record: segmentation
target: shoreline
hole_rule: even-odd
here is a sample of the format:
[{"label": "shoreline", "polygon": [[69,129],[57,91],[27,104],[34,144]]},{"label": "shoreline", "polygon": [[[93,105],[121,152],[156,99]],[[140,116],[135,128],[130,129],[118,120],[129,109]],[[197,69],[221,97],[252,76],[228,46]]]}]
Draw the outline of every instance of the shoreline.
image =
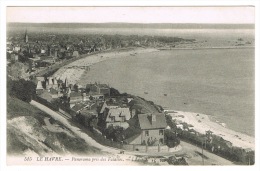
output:
[{"label": "shoreline", "polygon": [[[235,146],[240,147],[244,149],[251,148],[249,149],[255,150],[255,138],[249,135],[235,131],[231,129],[224,127],[226,125],[220,125],[223,123],[218,123],[210,118],[210,115],[202,114],[198,115],[202,117],[196,117],[198,113],[170,110],[176,112],[181,115],[185,116],[184,118],[178,117],[179,121],[185,122],[194,126],[193,129],[205,135],[205,131],[211,130],[214,134],[220,136],[224,139],[231,142]],[[106,51],[88,56],[84,57],[69,64],[61,68],[56,72],[55,72],[53,76],[59,78],[64,81],[67,76],[69,79],[69,83],[72,84],[78,83],[81,77],[86,71],[85,69],[77,68],[67,68],[65,67],[82,66],[91,66],[95,64],[106,60],[118,58],[130,57],[140,53],[147,53],[161,51],[160,49],[156,48],[145,48],[139,47],[141,48],[134,48],[121,50],[117,51],[118,50],[112,51],[106,52]],[[210,48],[204,47],[206,48],[193,48],[189,50],[204,49],[213,49],[215,48]],[[177,49],[176,47],[172,49],[164,49],[167,50],[186,50],[186,48]],[[230,47],[225,47],[223,48],[219,47],[216,49],[227,49]],[[237,47],[240,48],[247,48],[245,47]],[[201,122],[198,122],[199,118]]]},{"label": "shoreline", "polygon": [[108,51],[104,51],[96,54],[88,55],[82,58],[62,67],[57,71],[52,76],[58,79],[65,80],[67,76],[69,78],[68,80],[70,84],[74,84],[78,83],[78,81],[85,72],[86,70],[79,67],[73,67],[76,66],[80,66],[85,67],[83,66],[89,67],[97,63],[107,60],[112,59],[125,57],[134,56],[137,54],[143,53],[147,53],[159,51],[161,51],[155,48],[143,48],[142,47],[138,48],[120,49],[119,50],[118,52],[117,50],[106,52]]},{"label": "shoreline", "polygon": [[110,50],[106,51],[102,51],[99,53],[90,54],[85,54],[79,59],[72,62],[58,69],[53,75],[53,77],[63,80],[65,80],[66,76],[70,78],[68,83],[74,84],[78,83],[78,81],[84,73],[85,69],[74,67],[73,69],[73,66],[80,66],[85,67],[83,66],[89,67],[97,63],[110,59],[132,56],[134,56],[139,53],[146,53],[162,51],[167,50],[192,50],[223,49],[237,49],[256,48],[253,46],[223,46],[221,47],[180,47],[172,48],[164,47],[160,48],[156,47],[131,47],[127,48]]},{"label": "shoreline", "polygon": [[214,135],[217,135],[221,137],[226,140],[231,142],[233,146],[240,147],[244,149],[251,148],[249,149],[255,150],[255,138],[251,136],[238,132],[226,127],[224,123],[213,121],[210,115],[203,114],[199,113],[187,112],[181,111],[169,110],[172,111],[167,114],[171,116],[173,120],[176,119],[178,123],[179,122],[184,122],[192,125],[191,129],[193,129],[198,132],[202,134],[206,134],[204,133],[209,130],[213,132]]},{"label": "shoreline", "polygon": [[217,47],[175,47],[171,48],[167,47],[157,48],[159,50],[202,50],[206,49],[204,50],[211,49],[248,49],[248,48],[252,49],[253,48],[254,50],[255,46],[225,46],[219,47],[215,46]]}]

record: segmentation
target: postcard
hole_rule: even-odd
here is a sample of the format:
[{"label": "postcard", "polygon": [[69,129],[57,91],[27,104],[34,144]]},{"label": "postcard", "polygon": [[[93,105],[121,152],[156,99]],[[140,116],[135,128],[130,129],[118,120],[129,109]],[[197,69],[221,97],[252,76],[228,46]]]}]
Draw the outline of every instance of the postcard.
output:
[{"label": "postcard", "polygon": [[256,133],[255,121],[255,7],[250,5],[230,6],[34,6],[14,6],[10,5],[5,7],[6,13],[6,33],[4,57],[6,64],[6,107],[6,166],[29,165],[35,166],[44,165],[125,166],[242,166],[255,167],[255,139]]}]

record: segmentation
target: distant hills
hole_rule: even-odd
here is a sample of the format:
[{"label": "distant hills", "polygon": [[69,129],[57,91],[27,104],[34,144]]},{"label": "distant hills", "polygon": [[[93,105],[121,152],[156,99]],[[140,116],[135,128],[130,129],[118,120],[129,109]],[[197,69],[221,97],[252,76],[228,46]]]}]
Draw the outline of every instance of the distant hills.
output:
[{"label": "distant hills", "polygon": [[256,25],[252,24],[205,24],[181,23],[152,23],[148,24],[138,23],[7,23],[7,27],[37,27],[58,28],[140,28],[167,29],[254,29]]}]

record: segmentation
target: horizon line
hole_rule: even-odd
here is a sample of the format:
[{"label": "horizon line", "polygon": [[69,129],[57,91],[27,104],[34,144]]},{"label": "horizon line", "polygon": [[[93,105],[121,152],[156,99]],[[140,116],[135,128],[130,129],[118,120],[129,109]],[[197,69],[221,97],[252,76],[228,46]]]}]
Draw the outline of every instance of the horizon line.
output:
[{"label": "horizon line", "polygon": [[94,22],[5,22],[8,23],[13,23],[30,24],[204,24],[209,25],[216,24],[229,25],[227,24],[232,25],[239,25],[237,24],[244,25],[255,25],[255,23],[146,23],[130,22],[96,22],[98,23]]}]

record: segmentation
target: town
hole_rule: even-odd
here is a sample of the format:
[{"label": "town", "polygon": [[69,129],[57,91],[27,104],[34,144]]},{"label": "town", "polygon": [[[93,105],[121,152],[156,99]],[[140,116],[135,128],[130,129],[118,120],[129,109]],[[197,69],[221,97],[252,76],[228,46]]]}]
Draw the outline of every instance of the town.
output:
[{"label": "town", "polygon": [[[167,154],[178,151],[179,145],[182,140],[196,145],[202,148],[202,153],[198,153],[203,157],[203,149],[230,160],[246,164],[250,158],[252,164],[254,160],[254,151],[232,146],[232,143],[223,139],[209,130],[204,135],[197,132],[192,128],[194,126],[178,120],[179,115],[174,111],[167,110],[162,107],[140,97],[125,93],[121,93],[110,85],[98,82],[94,82],[84,85],[72,84],[67,76],[64,80],[54,77],[53,73],[63,66],[71,62],[95,53],[123,48],[142,47],[163,47],[168,46],[173,48],[180,43],[191,43],[195,40],[187,39],[162,37],[140,36],[102,35],[86,35],[88,36],[76,35],[45,33],[41,34],[30,32],[26,30],[22,33],[10,32],[7,39],[7,71],[8,76],[7,85],[9,95],[27,102],[34,100],[57,112],[67,119],[80,126],[85,128],[91,137],[101,144],[121,149],[121,153],[128,151],[140,152],[146,154]],[[182,156],[180,157],[175,157],[174,164],[186,165],[187,163]],[[82,66],[87,70],[90,68],[86,66]]]},{"label": "town", "polygon": [[[132,35],[128,36],[116,35],[102,35],[98,34],[94,35],[91,34],[82,36],[77,34],[72,35],[67,33],[57,33],[53,34],[52,32],[29,32],[26,28],[23,32],[9,31],[7,37],[7,60],[10,67],[10,72],[13,77],[26,78],[33,74],[37,74],[42,75],[41,71],[44,70],[57,68],[75,60],[84,55],[89,54],[117,49],[139,47],[154,47],[158,48],[165,47],[170,47],[174,48],[176,45],[187,44],[191,44],[195,42],[195,39],[185,39],[177,37],[151,36],[144,36]],[[12,64],[18,61],[20,70],[19,74],[12,70]],[[16,64],[16,69],[18,64]]]}]

